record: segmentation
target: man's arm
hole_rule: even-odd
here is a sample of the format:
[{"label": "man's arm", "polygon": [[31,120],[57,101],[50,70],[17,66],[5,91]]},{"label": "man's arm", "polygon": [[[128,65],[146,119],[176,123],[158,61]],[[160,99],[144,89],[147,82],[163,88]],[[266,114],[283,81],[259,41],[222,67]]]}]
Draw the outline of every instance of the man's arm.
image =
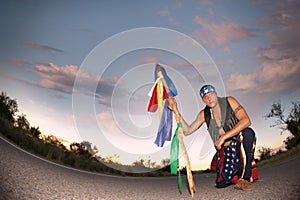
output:
[{"label": "man's arm", "polygon": [[204,117],[204,110],[201,111],[197,116],[194,122],[192,122],[189,126],[188,124],[183,118],[179,112],[177,106],[176,102],[174,98],[170,97],[169,99],[168,97],[169,106],[168,106],[175,114],[179,114],[181,118],[183,130],[183,132],[185,136],[189,135],[193,133],[198,129],[201,127],[205,120]]},{"label": "man's arm", "polygon": [[204,122],[204,110],[202,110],[197,116],[195,120],[189,125],[187,124],[185,120],[181,117],[182,121],[183,128],[183,132],[185,136],[189,135],[193,133],[198,129],[201,127]]},{"label": "man's arm", "polygon": [[238,134],[244,129],[251,125],[251,121],[246,111],[235,98],[231,97],[228,97],[228,100],[230,105],[236,116],[239,121],[233,128],[224,134],[216,141],[215,145],[217,149],[220,149],[223,144],[225,141],[226,140]]}]

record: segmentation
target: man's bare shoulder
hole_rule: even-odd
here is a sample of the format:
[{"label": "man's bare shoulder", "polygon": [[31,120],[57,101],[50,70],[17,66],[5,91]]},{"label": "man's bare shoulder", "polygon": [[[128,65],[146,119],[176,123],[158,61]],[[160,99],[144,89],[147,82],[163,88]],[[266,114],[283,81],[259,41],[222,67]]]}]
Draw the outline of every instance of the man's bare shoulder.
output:
[{"label": "man's bare shoulder", "polygon": [[199,113],[197,117],[199,119],[201,120],[199,121],[204,121],[204,109],[202,109]]},{"label": "man's bare shoulder", "polygon": [[231,102],[237,102],[236,98],[235,98],[232,96],[227,96],[228,101]]},{"label": "man's bare shoulder", "polygon": [[239,107],[243,107],[241,105],[238,101],[239,100],[237,100],[233,97],[232,96],[228,96],[227,99],[232,109],[234,110]]}]

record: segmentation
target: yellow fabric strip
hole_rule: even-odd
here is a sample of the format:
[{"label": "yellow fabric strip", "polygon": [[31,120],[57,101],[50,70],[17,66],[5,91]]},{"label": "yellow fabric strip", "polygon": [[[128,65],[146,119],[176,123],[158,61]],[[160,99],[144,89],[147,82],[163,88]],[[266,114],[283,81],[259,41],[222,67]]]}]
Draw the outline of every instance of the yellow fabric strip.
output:
[{"label": "yellow fabric strip", "polygon": [[163,90],[161,81],[158,81],[157,90],[157,97],[158,107],[158,111],[159,119],[161,119],[162,115],[163,103],[163,99],[161,98],[163,98],[162,94]]}]

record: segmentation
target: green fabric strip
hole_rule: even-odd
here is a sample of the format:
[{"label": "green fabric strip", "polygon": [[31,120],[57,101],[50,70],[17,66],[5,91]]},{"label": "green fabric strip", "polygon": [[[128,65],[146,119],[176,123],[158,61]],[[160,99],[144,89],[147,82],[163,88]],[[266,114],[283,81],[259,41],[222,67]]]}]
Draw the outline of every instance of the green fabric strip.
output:
[{"label": "green fabric strip", "polygon": [[182,124],[180,121],[177,125],[177,127],[171,143],[170,156],[170,166],[171,174],[177,174],[178,164],[179,147],[178,133],[178,129],[183,126],[182,125]]},{"label": "green fabric strip", "polygon": [[182,194],[182,178],[181,177],[180,170],[178,170],[178,186],[180,194]]},{"label": "green fabric strip", "polygon": [[178,172],[178,188],[181,195],[182,193],[182,180],[181,176],[180,171],[178,168],[179,162],[178,163],[179,149],[178,131],[182,126],[182,124],[180,121],[178,124],[177,122],[177,127],[171,143],[170,158],[170,164],[171,174],[177,174]]}]

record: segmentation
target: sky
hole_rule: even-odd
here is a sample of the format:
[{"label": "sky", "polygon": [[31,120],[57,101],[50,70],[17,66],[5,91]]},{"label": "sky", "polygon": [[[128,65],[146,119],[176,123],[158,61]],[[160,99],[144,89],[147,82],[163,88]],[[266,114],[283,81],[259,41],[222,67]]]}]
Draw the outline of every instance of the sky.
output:
[{"label": "sky", "polygon": [[[89,141],[99,149],[99,154],[103,157],[116,155],[120,162],[128,164],[140,159],[150,159],[158,164],[165,158],[169,158],[170,142],[166,142],[162,149],[154,144],[159,123],[158,113],[147,113],[149,98],[148,93],[154,83],[154,67],[157,62],[165,67],[169,76],[173,81],[178,91],[176,98],[181,115],[190,124],[204,106],[199,94],[199,89],[206,83],[215,84],[219,96],[233,96],[243,105],[252,121],[252,125],[257,137],[257,147],[279,148],[290,134],[286,132],[280,133],[279,128],[269,127],[275,122],[264,118],[273,103],[280,101],[285,107],[287,114],[291,106],[291,102],[299,100],[300,92],[300,22],[300,2],[295,0],[216,1],[212,0],[185,1],[177,0],[146,1],[142,0],[120,1],[56,1],[14,0],[0,2],[0,50],[0,90],[6,92],[9,97],[17,100],[20,113],[24,113],[32,126],[39,127],[43,134],[50,134],[70,142]],[[215,151],[211,140],[204,125],[192,135],[184,137],[193,169],[206,169]],[[184,165],[182,158],[179,162]]]}]

